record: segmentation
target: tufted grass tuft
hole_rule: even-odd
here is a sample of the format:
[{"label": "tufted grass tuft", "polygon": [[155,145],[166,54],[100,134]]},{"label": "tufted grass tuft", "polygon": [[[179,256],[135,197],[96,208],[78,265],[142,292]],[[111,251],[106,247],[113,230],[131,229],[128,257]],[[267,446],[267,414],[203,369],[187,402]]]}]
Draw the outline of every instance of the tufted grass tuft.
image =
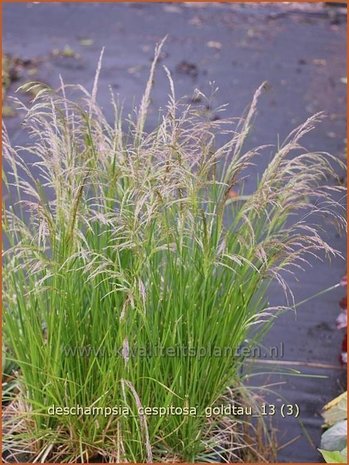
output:
[{"label": "tufted grass tuft", "polygon": [[[282,308],[270,308],[265,294],[270,284],[276,280],[283,286],[292,306],[292,295],[285,272],[293,272],[306,264],[308,257],[338,254],[321,237],[316,221],[321,214],[333,219],[340,227],[344,226],[335,197],[341,188],[329,183],[337,161],[328,154],[308,152],[301,145],[301,139],[322,119],[320,113],[307,119],[279,147],[260,147],[246,151],[244,147],[263,86],[258,89],[244,118],[211,121],[200,107],[177,101],[171,76],[166,69],[170,90],[169,100],[156,128],[150,132],[145,131],[151,88],[162,43],[156,49],[148,83],[134,121],[126,129],[118,104],[112,99],[116,119],[110,125],[96,101],[99,65],[93,91],[62,84],[58,92],[41,88],[29,109],[21,103],[31,143],[22,149],[12,147],[4,130],[5,185],[8,195],[3,216],[6,247],[4,254],[4,338],[20,371],[21,394],[13,405],[15,413],[7,433],[11,451],[22,449],[34,462],[87,462],[96,457],[112,462],[193,461],[241,461],[244,448],[252,446],[240,432],[239,419],[230,416],[206,417],[207,407],[243,403],[240,371],[245,358],[236,354],[242,344],[255,344]],[[275,154],[249,196],[242,191],[243,179],[255,158],[267,149]],[[151,407],[196,408],[196,415],[147,415],[142,408]],[[90,414],[60,414],[52,411],[53,406],[63,408],[81,407],[102,409]],[[101,415],[115,405],[129,410],[129,414]],[[68,98],[72,90],[81,97]],[[26,90],[36,90],[34,82]]]}]

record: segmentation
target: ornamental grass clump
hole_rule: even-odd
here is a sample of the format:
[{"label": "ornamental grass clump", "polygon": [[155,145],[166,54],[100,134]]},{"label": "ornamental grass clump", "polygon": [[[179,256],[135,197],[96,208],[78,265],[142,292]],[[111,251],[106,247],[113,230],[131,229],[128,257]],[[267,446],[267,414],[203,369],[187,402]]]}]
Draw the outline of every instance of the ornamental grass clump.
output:
[{"label": "ornamental grass clump", "polygon": [[[247,344],[252,330],[254,342],[282,307],[269,309],[265,291],[275,278],[288,291],[284,272],[303,265],[309,255],[337,254],[320,236],[319,228],[311,223],[322,213],[343,226],[333,194],[341,189],[328,183],[336,160],[327,154],[307,152],[299,142],[322,117],[316,114],[292,132],[282,146],[243,150],[263,86],[258,89],[244,118],[211,120],[200,106],[176,101],[172,79],[167,69],[170,86],[169,102],[154,131],[145,131],[151,89],[161,45],[156,50],[146,89],[134,121],[124,122],[114,98],[115,120],[111,125],[96,102],[99,65],[92,93],[81,87],[62,84],[58,91],[41,89],[26,112],[25,122],[33,142],[24,148],[13,148],[4,132],[5,183],[8,195],[4,211],[4,327],[5,341],[19,369],[20,393],[13,406],[15,420],[6,428],[8,449],[13,453],[20,451],[37,462],[87,462],[98,457],[111,462],[191,461],[242,460],[244,447],[253,446],[239,434],[239,417],[207,415],[207,409],[217,405],[244,404],[240,389],[243,358],[235,354],[242,344]],[[275,154],[250,195],[242,193],[242,180],[255,157],[265,149]],[[162,415],[155,409],[163,407],[173,410]]]}]

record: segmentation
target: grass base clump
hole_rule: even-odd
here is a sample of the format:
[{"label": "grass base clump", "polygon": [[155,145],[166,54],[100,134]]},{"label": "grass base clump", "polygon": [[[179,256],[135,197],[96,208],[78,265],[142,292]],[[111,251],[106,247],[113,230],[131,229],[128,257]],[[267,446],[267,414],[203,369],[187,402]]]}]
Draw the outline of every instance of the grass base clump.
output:
[{"label": "grass base clump", "polygon": [[[324,153],[308,153],[299,143],[321,118],[316,114],[292,132],[283,145],[273,149],[276,153],[250,195],[242,195],[241,180],[254,159],[265,147],[244,151],[244,146],[262,89],[258,89],[245,118],[212,120],[199,108],[176,101],[171,77],[168,73],[171,91],[166,111],[154,131],[144,131],[156,61],[161,50],[158,46],[138,115],[125,131],[118,105],[114,101],[115,121],[110,125],[96,102],[98,74],[91,95],[83,88],[62,85],[57,94],[48,89],[38,92],[25,120],[33,141],[31,146],[15,149],[10,144],[5,132],[4,143],[9,201],[5,207],[4,224],[7,246],[4,256],[4,337],[19,367],[22,389],[17,417],[21,418],[21,430],[7,434],[12,448],[28,443],[30,457],[36,461],[87,462],[98,455],[111,462],[193,461],[242,460],[244,448],[252,453],[253,444],[243,438],[242,418],[207,418],[206,409],[214,405],[241,402],[241,395],[227,396],[240,386],[240,370],[244,359],[235,354],[255,326],[255,339],[265,331],[279,309],[268,308],[265,292],[275,278],[287,289],[284,271],[303,265],[308,254],[337,254],[320,236],[318,227],[310,223],[320,212],[341,223],[332,194],[341,188],[327,185],[334,159]],[[145,407],[170,407],[181,413],[166,415],[146,414]],[[70,91],[80,90],[82,97],[68,98]],[[121,408],[117,413],[105,414],[113,407]],[[184,413],[194,407],[195,415]],[[256,460],[262,460],[258,449]]]}]

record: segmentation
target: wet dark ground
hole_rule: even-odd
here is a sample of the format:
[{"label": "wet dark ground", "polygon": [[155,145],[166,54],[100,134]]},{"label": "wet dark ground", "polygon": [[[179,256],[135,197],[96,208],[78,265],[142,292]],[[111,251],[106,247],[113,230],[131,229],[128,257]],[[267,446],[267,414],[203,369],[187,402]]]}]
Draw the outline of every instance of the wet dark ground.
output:
[{"label": "wet dark ground", "polygon": [[[53,86],[58,85],[58,74],[62,75],[65,82],[78,82],[91,89],[100,50],[105,45],[105,51],[98,98],[108,115],[110,111],[108,84],[122,97],[126,115],[142,94],[155,43],[168,34],[162,61],[173,74],[178,95],[192,95],[195,87],[208,92],[210,80],[220,88],[214,103],[229,103],[227,115],[239,115],[245,108],[258,85],[267,79],[270,87],[261,100],[254,130],[250,140],[253,145],[276,143],[278,134],[281,140],[296,126],[316,111],[325,111],[328,117],[306,140],[306,148],[327,151],[344,159],[346,116],[346,88],[341,79],[346,75],[346,18],[340,9],[335,14],[320,5],[307,5],[301,10],[296,6],[211,4],[207,5],[143,4],[57,4],[5,4],[3,8],[3,47],[5,52],[21,57],[27,64],[20,73],[23,80],[28,78],[28,69],[32,69],[29,79],[38,79]],[[340,288],[314,299],[298,309],[297,314],[289,312],[278,319],[264,342],[266,347],[283,345],[283,353],[276,361],[264,365],[260,359],[254,372],[263,371],[263,375],[252,377],[251,382],[256,387],[270,382],[273,393],[267,399],[279,406],[284,402],[300,405],[300,418],[274,416],[273,423],[278,429],[279,452],[278,460],[288,462],[317,462],[321,460],[316,449],[319,445],[322,420],[320,414],[323,405],[345,388],[345,374],[339,362],[340,347],[343,334],[336,330],[335,321],[344,289]],[[298,274],[293,284],[296,301],[300,301],[338,282],[345,273],[345,260],[335,259],[331,263],[314,261],[314,267]],[[157,120],[157,108],[165,103],[168,90],[165,74],[159,68],[154,88],[150,125]],[[19,115],[5,120],[13,143],[21,145],[27,140],[19,127]],[[327,240],[345,255],[345,239],[330,231]],[[275,287],[270,295],[271,304],[284,304],[282,291]],[[301,376],[291,376],[289,369],[300,370]],[[259,170],[268,162],[267,158],[260,161]]]}]

